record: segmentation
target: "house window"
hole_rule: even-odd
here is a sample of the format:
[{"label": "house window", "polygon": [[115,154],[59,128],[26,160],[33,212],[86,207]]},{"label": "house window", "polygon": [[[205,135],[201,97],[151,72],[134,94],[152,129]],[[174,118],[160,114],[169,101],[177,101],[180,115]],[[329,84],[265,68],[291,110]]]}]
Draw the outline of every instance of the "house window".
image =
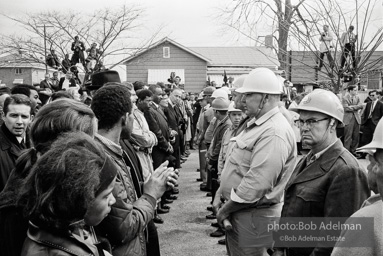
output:
[{"label": "house window", "polygon": [[22,74],[22,69],[20,68],[16,68],[15,70],[15,74]]},{"label": "house window", "polygon": [[163,58],[170,58],[170,47],[163,47]]}]

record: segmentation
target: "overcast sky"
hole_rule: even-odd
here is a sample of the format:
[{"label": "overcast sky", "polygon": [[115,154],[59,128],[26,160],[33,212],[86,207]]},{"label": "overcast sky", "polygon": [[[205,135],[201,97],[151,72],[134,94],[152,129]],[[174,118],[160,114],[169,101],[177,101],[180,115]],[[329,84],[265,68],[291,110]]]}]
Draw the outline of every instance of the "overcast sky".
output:
[{"label": "overcast sky", "polygon": [[[154,32],[159,26],[163,26],[162,32],[160,36],[167,36],[181,44],[187,47],[196,46],[247,46],[254,45],[254,42],[244,38],[237,40],[234,32],[227,29],[223,31],[223,25],[215,18],[219,13],[218,9],[223,7],[233,0],[132,0],[128,1],[122,0],[66,0],[62,1],[44,0],[0,0],[0,13],[4,13],[11,16],[21,16],[28,12],[34,12],[50,10],[64,10],[72,9],[91,13],[95,10],[105,8],[116,8],[124,4],[138,4],[146,11],[140,20],[146,27],[142,35],[143,39],[150,38],[150,33]],[[0,16],[0,34],[20,33],[22,31],[14,22],[10,21],[2,16]],[[373,19],[379,26],[383,25],[383,5],[379,3],[375,10]],[[344,2],[348,7],[353,0],[336,0],[339,2]],[[266,35],[267,31],[259,33]],[[291,0],[294,3],[299,0]],[[310,1],[319,1],[317,0],[307,0]]]},{"label": "overcast sky", "polygon": [[[145,0],[134,1],[114,0],[101,1],[77,0],[54,1],[50,0],[8,0],[10,1],[0,0],[0,13],[4,13],[11,16],[17,16],[22,15],[27,12],[33,12],[49,10],[65,10],[72,9],[87,12],[107,7],[112,8],[120,6],[124,4],[138,4],[145,10],[144,15],[139,19],[144,23],[149,34],[161,25],[163,25],[162,35],[169,35],[174,40],[186,46],[221,46],[237,44],[239,43],[232,40],[223,40],[229,38],[227,34],[220,33],[221,25],[214,20],[213,16],[217,14],[217,8],[224,5],[228,0]],[[0,16],[0,33],[11,33],[16,32],[14,23]]]}]

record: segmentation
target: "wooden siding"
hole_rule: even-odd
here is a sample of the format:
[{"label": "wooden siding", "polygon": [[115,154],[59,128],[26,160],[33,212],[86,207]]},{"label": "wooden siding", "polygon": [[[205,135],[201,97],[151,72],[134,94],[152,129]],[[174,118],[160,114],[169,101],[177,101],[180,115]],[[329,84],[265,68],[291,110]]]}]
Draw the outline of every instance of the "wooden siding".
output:
[{"label": "wooden siding", "polygon": [[[126,76],[128,82],[141,81],[147,83],[148,73],[148,69],[185,69],[185,81],[181,81],[181,83],[185,82],[185,90],[189,92],[200,92],[204,87],[207,75],[207,62],[168,42],[165,42],[157,46],[138,56],[130,61],[126,64]],[[163,47],[170,47],[170,58],[163,58]]]},{"label": "wooden siding", "polygon": [[[323,72],[316,72],[315,67],[317,65],[317,61],[318,57],[315,53],[307,51],[291,51],[291,82],[296,83],[301,83],[303,84],[317,81],[330,79],[328,77],[324,72],[326,71],[324,67],[322,69]],[[367,74],[361,76],[361,84],[367,84],[369,89],[376,89],[381,88],[381,73],[380,69],[379,71],[371,71]],[[367,63],[373,63],[379,58],[383,56],[383,51],[376,51],[370,58]],[[341,55],[340,52],[337,52],[335,61],[339,64]],[[376,68],[381,68],[383,65],[383,61],[382,61],[374,67]],[[329,64],[327,58],[325,55],[324,60],[325,65]]]}]

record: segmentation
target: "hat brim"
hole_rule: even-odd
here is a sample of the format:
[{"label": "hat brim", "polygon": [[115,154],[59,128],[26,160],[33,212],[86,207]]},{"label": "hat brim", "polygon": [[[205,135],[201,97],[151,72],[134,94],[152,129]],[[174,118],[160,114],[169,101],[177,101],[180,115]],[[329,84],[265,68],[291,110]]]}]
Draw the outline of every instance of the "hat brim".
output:
[{"label": "hat brim", "polygon": [[380,144],[374,141],[372,141],[372,142],[362,147],[356,149],[356,151],[361,152],[363,152],[370,151],[378,149],[383,149],[383,146]]},{"label": "hat brim", "polygon": [[242,87],[240,88],[235,89],[235,92],[244,93],[250,92],[250,91],[245,89]]},{"label": "hat brim", "polygon": [[298,106],[299,107],[292,107],[287,110],[290,110],[296,112],[299,114],[300,111],[309,111],[316,112],[328,115],[329,116],[336,119],[339,122],[338,127],[343,127],[343,120],[341,120],[337,118],[332,116],[331,113],[325,112],[327,111],[318,111],[318,109],[309,107],[306,107],[302,108]]},{"label": "hat brim", "polygon": [[235,92],[242,93],[255,93],[264,94],[275,95],[279,95],[283,93],[284,92],[277,92],[279,93],[275,92],[271,93],[272,92],[258,91],[248,90],[243,87],[236,89]]}]

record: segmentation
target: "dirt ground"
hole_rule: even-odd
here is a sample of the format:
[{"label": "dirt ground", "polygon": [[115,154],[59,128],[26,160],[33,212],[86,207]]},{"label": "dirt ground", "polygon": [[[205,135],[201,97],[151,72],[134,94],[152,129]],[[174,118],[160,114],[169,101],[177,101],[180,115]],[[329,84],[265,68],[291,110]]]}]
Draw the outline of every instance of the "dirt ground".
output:
[{"label": "dirt ground", "polygon": [[[193,150],[187,161],[183,165],[179,179],[179,188],[180,192],[177,199],[170,205],[171,209],[169,213],[160,215],[164,220],[165,224],[157,224],[161,250],[161,255],[166,256],[216,256],[227,255],[225,247],[216,243],[220,238],[213,238],[208,235],[217,229],[210,226],[213,220],[207,220],[205,216],[211,213],[205,209],[209,206],[210,198],[206,197],[206,192],[199,191],[199,183],[195,180],[200,177],[196,170],[199,164],[197,150]],[[359,160],[362,166],[366,168],[368,160]]]},{"label": "dirt ground", "polygon": [[208,235],[217,229],[209,225],[215,220],[207,220],[205,216],[211,214],[206,209],[210,202],[211,198],[206,197],[206,192],[199,191],[199,184],[196,180],[199,176],[199,172],[195,171],[199,168],[198,154],[198,150],[192,150],[188,160],[182,166],[179,181],[179,190],[178,199],[168,206],[172,207],[169,213],[159,215],[165,220],[164,224],[157,224],[161,250],[161,255],[166,256],[216,256],[227,255],[225,246],[217,243],[220,238],[213,238]]}]

